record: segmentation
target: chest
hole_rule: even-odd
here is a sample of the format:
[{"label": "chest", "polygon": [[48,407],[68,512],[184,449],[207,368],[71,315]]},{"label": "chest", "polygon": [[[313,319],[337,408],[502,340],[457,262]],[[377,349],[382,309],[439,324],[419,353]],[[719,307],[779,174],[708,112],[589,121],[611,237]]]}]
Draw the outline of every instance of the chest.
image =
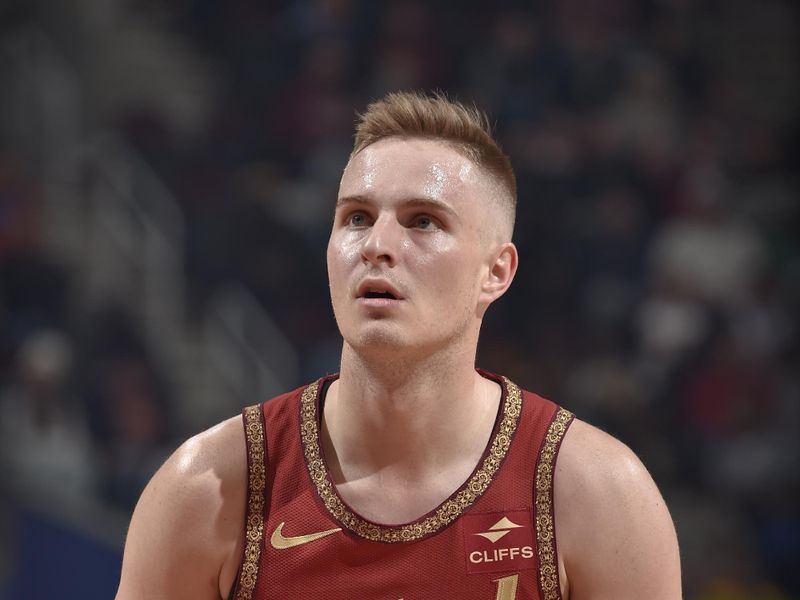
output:
[{"label": "chest", "polygon": [[413,479],[394,476],[390,473],[382,472],[361,477],[336,485],[336,491],[343,502],[355,512],[368,520],[380,523],[408,523],[434,510],[452,495],[468,478],[472,470],[466,466],[457,466],[437,474],[435,473],[424,479]]},{"label": "chest", "polygon": [[[296,598],[417,600],[437,598],[512,600],[517,599],[560,600],[552,505],[552,476],[558,444],[572,415],[547,403],[539,416],[524,418],[520,394],[512,388],[497,427],[478,466],[457,490],[421,517],[401,525],[381,525],[387,521],[356,511],[333,483],[320,449],[313,416],[293,423],[290,412],[275,411],[274,424],[266,414],[267,431],[248,442],[251,479],[263,487],[250,489],[247,522],[247,545],[234,597],[238,600]],[[258,431],[257,412],[245,412],[246,432]],[[412,490],[405,491],[414,516],[421,514]],[[259,457],[258,439],[266,440],[263,456]]]},{"label": "chest", "polygon": [[260,561],[258,598],[263,600],[289,597],[304,598],[419,600],[433,598],[454,598],[483,600],[540,599],[540,567],[549,556],[541,553],[536,530],[536,511],[530,488],[526,495],[487,493],[468,510],[459,514],[460,500],[457,495],[424,518],[410,524],[392,527],[380,526],[348,511],[348,506],[333,507],[334,514],[320,504],[315,491],[303,492],[285,502],[274,503],[264,524],[265,540]]}]

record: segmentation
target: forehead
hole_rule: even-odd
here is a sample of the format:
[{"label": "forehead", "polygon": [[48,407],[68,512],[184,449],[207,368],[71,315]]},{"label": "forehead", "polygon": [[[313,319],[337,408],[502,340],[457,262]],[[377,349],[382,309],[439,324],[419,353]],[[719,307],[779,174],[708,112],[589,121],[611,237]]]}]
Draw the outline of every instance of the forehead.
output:
[{"label": "forehead", "polygon": [[363,196],[381,195],[384,199],[401,198],[429,198],[443,200],[454,195],[459,196],[476,191],[481,182],[477,167],[471,161],[444,142],[424,139],[387,138],[368,146],[351,159],[344,171],[340,186],[340,198],[356,195]]}]

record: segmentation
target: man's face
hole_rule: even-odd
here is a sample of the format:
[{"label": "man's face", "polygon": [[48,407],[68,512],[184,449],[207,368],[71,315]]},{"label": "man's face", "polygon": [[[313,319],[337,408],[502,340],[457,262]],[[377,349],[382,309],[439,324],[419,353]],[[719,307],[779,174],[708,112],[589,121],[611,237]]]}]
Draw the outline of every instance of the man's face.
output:
[{"label": "man's face", "polygon": [[327,255],[332,304],[340,330],[346,341],[355,349],[436,351],[470,335],[476,339],[486,304],[480,289],[490,270],[493,237],[491,212],[498,208],[485,197],[492,190],[481,171],[468,159],[438,140],[387,138],[367,147],[353,158],[343,173]]}]

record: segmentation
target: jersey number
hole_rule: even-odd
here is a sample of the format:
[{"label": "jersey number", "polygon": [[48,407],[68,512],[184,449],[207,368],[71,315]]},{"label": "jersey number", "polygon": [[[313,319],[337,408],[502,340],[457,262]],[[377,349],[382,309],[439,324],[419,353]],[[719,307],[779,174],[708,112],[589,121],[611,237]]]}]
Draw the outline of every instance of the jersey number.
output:
[{"label": "jersey number", "polygon": [[497,591],[495,600],[515,600],[518,580],[519,575],[515,574],[515,575],[505,577],[492,581],[497,584]]}]

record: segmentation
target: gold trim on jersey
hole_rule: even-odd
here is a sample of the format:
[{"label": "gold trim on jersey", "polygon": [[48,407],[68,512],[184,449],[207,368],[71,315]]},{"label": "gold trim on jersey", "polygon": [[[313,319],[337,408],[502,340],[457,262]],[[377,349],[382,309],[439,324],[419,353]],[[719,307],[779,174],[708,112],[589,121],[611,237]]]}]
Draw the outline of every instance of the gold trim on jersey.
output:
[{"label": "gold trim on jersey", "polygon": [[554,467],[559,445],[574,415],[563,408],[559,408],[549,427],[540,453],[536,471],[535,487],[536,493],[536,532],[539,560],[539,577],[543,600],[560,600],[561,596],[558,577],[558,570],[553,515],[553,489]]},{"label": "gold trim on jersey", "polygon": [[256,583],[264,531],[264,507],[265,471],[264,448],[264,430],[260,405],[246,407],[243,412],[248,456],[248,499],[244,556],[236,590],[235,600],[248,600],[252,598]]},{"label": "gold trim on jersey", "polygon": [[339,497],[327,473],[327,469],[321,454],[319,439],[318,395],[321,379],[310,385],[303,391],[301,399],[301,435],[307,468],[319,496],[326,508],[336,521],[355,534],[370,541],[392,543],[413,541],[430,535],[454,521],[478,499],[490,485],[508,450],[520,417],[522,402],[521,390],[512,382],[503,376],[502,383],[505,389],[505,396],[500,423],[492,437],[487,455],[466,483],[458,492],[443,503],[432,515],[409,524],[394,526],[383,526],[366,521],[349,509]]}]

